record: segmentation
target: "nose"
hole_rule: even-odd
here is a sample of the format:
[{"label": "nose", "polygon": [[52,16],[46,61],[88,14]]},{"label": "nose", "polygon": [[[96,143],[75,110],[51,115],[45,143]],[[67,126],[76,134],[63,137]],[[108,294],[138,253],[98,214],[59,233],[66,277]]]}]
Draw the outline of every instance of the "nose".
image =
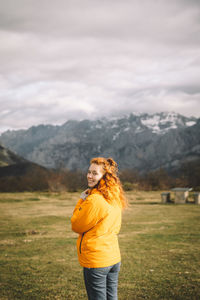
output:
[{"label": "nose", "polygon": [[92,178],[92,174],[90,173],[88,173],[87,176],[90,180]]}]

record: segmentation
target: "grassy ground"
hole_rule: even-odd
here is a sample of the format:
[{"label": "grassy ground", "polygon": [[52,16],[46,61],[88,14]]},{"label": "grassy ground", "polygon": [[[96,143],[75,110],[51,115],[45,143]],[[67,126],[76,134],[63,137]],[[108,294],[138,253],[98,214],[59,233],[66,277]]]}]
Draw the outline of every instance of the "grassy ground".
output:
[{"label": "grassy ground", "polygon": [[[46,193],[17,193],[15,194],[0,194],[0,208],[1,212],[0,229],[1,236],[0,245],[0,299],[75,299],[87,299],[82,276],[82,270],[77,261],[76,248],[76,234],[71,232],[70,217],[79,194],[75,193],[50,194]],[[169,204],[161,204],[160,192],[128,192],[127,195],[130,201],[130,207],[123,215],[123,223],[119,238],[122,257],[122,265],[119,280],[119,300],[160,299],[181,299],[200,299],[200,206],[192,204],[179,205]]]}]

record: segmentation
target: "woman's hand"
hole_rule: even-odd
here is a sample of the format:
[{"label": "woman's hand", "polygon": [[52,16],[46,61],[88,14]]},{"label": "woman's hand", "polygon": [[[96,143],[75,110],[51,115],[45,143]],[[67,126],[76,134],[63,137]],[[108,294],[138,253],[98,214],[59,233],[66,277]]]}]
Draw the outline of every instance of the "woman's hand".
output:
[{"label": "woman's hand", "polygon": [[89,193],[89,189],[87,189],[81,193],[80,198],[84,200],[86,199]]}]

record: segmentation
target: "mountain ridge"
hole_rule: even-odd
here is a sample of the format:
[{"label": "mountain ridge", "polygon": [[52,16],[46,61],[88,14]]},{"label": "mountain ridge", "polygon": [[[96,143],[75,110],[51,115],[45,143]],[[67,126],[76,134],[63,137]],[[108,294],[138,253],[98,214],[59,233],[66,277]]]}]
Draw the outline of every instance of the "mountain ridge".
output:
[{"label": "mountain ridge", "polygon": [[186,117],[179,114],[162,112],[154,114],[130,114],[122,117],[110,118],[103,118],[95,120],[81,120],[83,121],[70,120],[61,125],[43,125],[33,126],[27,130],[11,131],[4,132],[0,137],[0,142],[13,151],[27,159],[48,168],[62,168],[86,170],[92,156],[111,156],[118,162],[120,169],[131,168],[135,168],[142,172],[146,172],[160,168],[170,169],[177,168],[183,161],[192,160],[200,157],[200,119],[193,117]]}]

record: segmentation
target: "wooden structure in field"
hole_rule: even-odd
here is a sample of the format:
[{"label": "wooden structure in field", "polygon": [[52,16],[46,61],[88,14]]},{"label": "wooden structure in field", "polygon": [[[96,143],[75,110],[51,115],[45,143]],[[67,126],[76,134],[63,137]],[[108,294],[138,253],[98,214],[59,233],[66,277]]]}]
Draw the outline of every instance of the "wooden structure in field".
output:
[{"label": "wooden structure in field", "polygon": [[196,192],[195,194],[194,192],[194,200],[195,204],[196,204],[200,205],[200,193]]},{"label": "wooden structure in field", "polygon": [[[171,198],[170,192],[163,192],[161,195],[161,202],[164,203],[168,203],[183,204],[187,203],[189,195],[189,192],[193,190],[192,188],[174,188],[170,190],[173,192],[174,192],[174,202]],[[194,202],[195,204],[200,205],[200,192],[194,192],[192,196],[193,196]],[[192,203],[191,201],[190,199],[190,203]]]},{"label": "wooden structure in field", "polygon": [[182,204],[186,203],[189,195],[189,192],[192,191],[192,188],[174,188],[170,191],[173,191],[175,195],[174,202],[176,204]]},{"label": "wooden structure in field", "polygon": [[162,203],[169,203],[170,201],[170,192],[165,192],[161,194],[161,197]]}]

